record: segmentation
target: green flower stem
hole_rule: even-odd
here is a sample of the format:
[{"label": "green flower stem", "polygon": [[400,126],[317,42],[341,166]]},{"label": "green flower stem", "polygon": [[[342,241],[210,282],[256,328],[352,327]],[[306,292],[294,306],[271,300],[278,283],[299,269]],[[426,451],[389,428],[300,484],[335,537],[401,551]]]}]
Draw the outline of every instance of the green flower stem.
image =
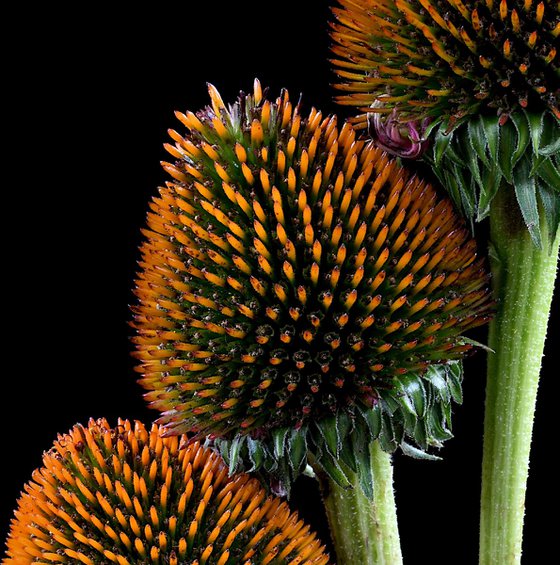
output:
[{"label": "green flower stem", "polygon": [[354,473],[344,466],[344,472],[349,478],[353,488],[343,488],[332,480],[318,472],[321,481],[325,508],[337,557],[337,565],[402,565],[402,560],[393,487],[393,476],[391,456],[382,450],[377,440],[370,444],[370,451],[373,480],[373,501],[369,500],[364,494]]},{"label": "green flower stem", "polygon": [[495,353],[489,352],[482,478],[480,549],[480,565],[511,565],[520,563],[525,498],[531,440],[539,376],[557,268],[560,236],[557,232],[553,245],[547,245],[548,238],[547,225],[542,224],[543,250],[536,248],[520,216],[511,186],[502,186],[491,205],[490,216],[491,241],[493,245],[492,264],[495,294],[498,300],[496,317],[490,325],[489,346]]}]

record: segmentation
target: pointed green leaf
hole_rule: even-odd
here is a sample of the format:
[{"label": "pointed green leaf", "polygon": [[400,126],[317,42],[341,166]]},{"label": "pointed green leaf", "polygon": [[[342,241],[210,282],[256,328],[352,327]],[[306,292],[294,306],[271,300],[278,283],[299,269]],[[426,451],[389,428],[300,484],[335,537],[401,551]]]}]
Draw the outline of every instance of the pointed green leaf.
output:
[{"label": "pointed green leaf", "polygon": [[263,464],[263,469],[268,473],[275,473],[278,468],[278,460],[273,456],[274,455],[269,453],[265,458]]},{"label": "pointed green leaf", "polygon": [[229,459],[228,455],[229,451],[229,442],[220,438],[216,438],[213,443],[218,452],[223,459],[226,465],[229,465]]},{"label": "pointed green leaf", "polygon": [[535,178],[530,175],[531,165],[530,158],[526,155],[515,168],[513,178],[516,197],[525,223],[528,229],[534,243],[539,249],[541,246],[541,237],[539,223],[539,216],[536,192]]},{"label": "pointed green leaf", "polygon": [[405,434],[404,423],[403,418],[394,418],[392,423],[393,425],[394,440],[395,444],[394,449],[396,450],[400,444],[404,439]]},{"label": "pointed green leaf", "polygon": [[429,158],[425,158],[425,161],[429,164],[437,179],[442,186],[445,186],[445,172],[444,174],[445,169],[436,166],[433,161]]},{"label": "pointed green leaf", "polygon": [[359,413],[366,423],[369,430],[371,439],[377,439],[381,431],[381,411],[378,404],[374,408],[369,408],[358,406]]},{"label": "pointed green leaf", "polygon": [[464,157],[463,157],[461,149],[462,149],[460,144],[451,143],[448,147],[445,153],[445,158],[449,161],[461,167],[466,167],[467,163]]},{"label": "pointed green leaf", "polygon": [[402,411],[397,411],[392,415],[386,411],[383,404],[382,417],[382,430],[378,440],[384,451],[391,452],[396,450],[404,437],[404,425],[402,415]]},{"label": "pointed green leaf", "polygon": [[468,344],[482,349],[487,352],[492,353],[496,352],[486,345],[478,341],[464,336],[460,336],[458,341],[462,344]]},{"label": "pointed green leaf", "polygon": [[457,165],[451,165],[451,173],[453,174],[448,175],[448,180],[454,187],[454,191],[458,192],[461,205],[465,215],[471,222],[471,229],[472,227],[472,221],[477,207],[476,200],[476,190],[474,186],[474,181],[472,181],[465,176],[465,168]]},{"label": "pointed green leaf", "polygon": [[449,145],[453,137],[453,133],[445,134],[443,129],[439,128],[436,132],[434,137],[433,150],[433,157],[434,163],[436,167],[440,165],[441,160]]},{"label": "pointed green leaf", "polygon": [[461,361],[453,361],[446,368],[446,374],[448,383],[448,387],[454,401],[458,404],[462,404],[463,400],[462,381],[463,383],[463,366]]},{"label": "pointed green leaf", "polygon": [[478,188],[478,190],[475,194],[475,199],[476,201],[477,192],[481,190],[483,186],[481,174],[479,164],[479,159],[477,155],[474,151],[468,151],[469,166],[469,170]]},{"label": "pointed green leaf", "polygon": [[233,475],[236,472],[238,464],[240,460],[240,454],[245,438],[245,437],[236,436],[230,443],[229,448],[228,458],[229,472],[229,476]]},{"label": "pointed green leaf", "polygon": [[471,147],[474,151],[474,153],[482,162],[487,168],[490,165],[487,152],[487,141],[482,122],[482,118],[479,116],[468,121],[467,124],[468,136]]},{"label": "pointed green leaf", "polygon": [[529,143],[530,137],[530,131],[528,123],[524,113],[511,113],[510,118],[517,130],[517,146],[512,156],[511,160],[512,168],[514,167],[525,152]]},{"label": "pointed green leaf", "polygon": [[356,425],[348,436],[344,439],[340,455],[340,460],[355,473],[359,473],[360,461],[364,458],[364,453],[368,453],[368,445],[371,440],[367,425],[363,419],[359,418],[356,422]]},{"label": "pointed green leaf", "polygon": [[560,193],[560,170],[555,166],[551,158],[545,158],[540,164],[536,170],[536,174],[544,181],[553,189]]},{"label": "pointed green leaf", "polygon": [[430,415],[430,426],[433,435],[436,440],[440,441],[444,441],[453,437],[450,431],[445,425],[447,418],[444,412],[444,405],[440,404],[435,406],[434,405],[434,409]]},{"label": "pointed green leaf", "polygon": [[387,412],[383,411],[381,420],[382,422],[382,430],[379,436],[379,441],[381,446],[384,451],[393,453],[400,443],[395,440],[395,432],[393,424],[393,420]]},{"label": "pointed green leaf", "polygon": [[318,421],[316,425],[323,438],[328,451],[334,458],[338,457],[341,446],[341,441],[338,433],[336,417],[335,416],[331,416]]},{"label": "pointed green leaf", "polygon": [[338,437],[339,449],[338,456],[352,471],[356,472],[356,461],[351,448],[350,439],[351,432],[354,425],[348,414],[344,412],[338,412],[336,416],[336,429]]},{"label": "pointed green leaf", "polygon": [[372,468],[370,445],[368,445],[365,451],[359,453],[357,464],[358,470],[358,480],[361,488],[368,500],[373,500],[374,490],[374,480],[375,480]]},{"label": "pointed green leaf", "polygon": [[425,418],[417,420],[414,427],[411,435],[415,442],[422,448],[427,449],[429,444],[428,442],[427,423]]},{"label": "pointed green leaf", "polygon": [[542,121],[542,129],[540,143],[538,150],[538,154],[544,156],[551,156],[560,152],[560,125],[557,119],[549,112],[545,112]]},{"label": "pointed green leaf", "polygon": [[422,419],[414,413],[412,413],[408,410],[402,410],[399,415],[402,420],[403,425],[408,434],[410,430],[414,430],[417,422]]},{"label": "pointed green leaf", "polygon": [[549,232],[548,243],[552,244],[560,228],[560,192],[554,191],[545,183],[539,182],[538,185],[538,191]]},{"label": "pointed green leaf", "polygon": [[247,437],[246,443],[250,460],[252,464],[251,468],[246,471],[251,472],[259,469],[263,463],[264,455],[264,450],[262,446],[261,442],[257,441],[250,437]]},{"label": "pointed green leaf", "polygon": [[512,159],[518,144],[517,130],[511,120],[508,120],[505,124],[501,126],[499,137],[498,154],[498,163],[503,174],[507,181],[511,183],[512,181]]},{"label": "pointed green leaf", "polygon": [[400,380],[399,387],[409,400],[412,405],[412,413],[421,418],[425,416],[426,408],[426,392],[420,376],[413,374],[404,375]]},{"label": "pointed green leaf", "polygon": [[353,449],[349,437],[347,440],[342,443],[342,447],[340,451],[339,457],[340,461],[346,465],[349,469],[355,473],[358,471],[356,456]]},{"label": "pointed green leaf", "polygon": [[429,382],[438,394],[440,401],[446,404],[449,404],[451,400],[451,394],[448,388],[447,381],[445,377],[445,372],[441,366],[436,366],[432,365],[427,370],[423,378]]},{"label": "pointed green leaf", "polygon": [[356,457],[360,457],[364,454],[369,454],[369,449],[368,447],[372,440],[368,432],[367,425],[363,422],[357,426],[352,432],[349,437],[349,442],[352,446],[352,449],[356,455]]},{"label": "pointed green leaf", "polygon": [[533,154],[538,155],[543,127],[543,121],[544,113],[536,113],[525,112],[529,127],[533,149]]},{"label": "pointed green leaf", "polygon": [[440,408],[443,417],[441,421],[443,427],[447,430],[451,430],[452,424],[452,403],[448,404],[441,404],[439,408]]},{"label": "pointed green leaf", "polygon": [[402,442],[400,447],[404,454],[416,459],[434,461],[439,461],[443,458],[428,453],[413,446],[405,442]]},{"label": "pointed green leaf", "polygon": [[434,129],[437,128],[441,129],[445,132],[446,127],[441,118],[438,118],[433,121],[425,128],[423,136],[425,138],[429,137]]},{"label": "pointed green leaf", "polygon": [[307,427],[303,427],[298,430],[292,430],[291,435],[288,440],[288,451],[289,461],[294,477],[297,477],[305,467],[307,459],[307,444],[306,439],[307,431]]},{"label": "pointed green leaf", "polygon": [[398,397],[398,393],[394,388],[385,392],[383,396],[383,411],[391,415],[398,411],[402,408],[400,399]]},{"label": "pointed green leaf", "polygon": [[482,124],[486,140],[486,144],[490,157],[490,162],[496,162],[498,155],[498,149],[500,134],[499,118],[496,116],[482,117]]},{"label": "pointed green leaf", "polygon": [[339,411],[336,416],[337,430],[340,444],[346,442],[348,436],[353,426],[352,420],[346,412]]},{"label": "pointed green leaf", "polygon": [[272,433],[274,455],[278,460],[284,456],[285,443],[286,437],[288,433],[288,428],[277,428]]},{"label": "pointed green leaf", "polygon": [[328,476],[342,488],[352,488],[352,485],[349,479],[335,459],[330,454],[326,453],[321,458],[317,460],[317,463]]},{"label": "pointed green leaf", "polygon": [[392,399],[399,404],[400,411],[403,411],[415,417],[417,416],[416,410],[414,404],[412,400],[407,394],[403,387],[401,382],[395,382],[394,390],[387,394],[390,394]]},{"label": "pointed green leaf", "polygon": [[498,167],[494,163],[482,170],[482,182],[479,199],[477,215],[477,221],[479,222],[483,220],[489,213],[491,203],[499,188],[502,178],[502,174]]},{"label": "pointed green leaf", "polygon": [[468,216],[463,206],[460,189],[456,180],[449,170],[443,168],[443,174],[444,180],[442,183],[456,207],[467,217]]}]

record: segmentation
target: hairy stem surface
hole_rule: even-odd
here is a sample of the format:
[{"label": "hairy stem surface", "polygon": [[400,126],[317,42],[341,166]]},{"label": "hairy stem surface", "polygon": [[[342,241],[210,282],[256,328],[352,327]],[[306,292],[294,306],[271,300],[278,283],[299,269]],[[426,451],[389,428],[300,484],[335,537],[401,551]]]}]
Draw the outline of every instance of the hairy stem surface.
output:
[{"label": "hairy stem surface", "polygon": [[530,448],[539,378],[557,268],[560,235],[556,234],[555,243],[548,245],[547,225],[542,225],[543,249],[535,247],[520,217],[511,187],[501,187],[492,205],[490,216],[491,227],[493,284],[498,303],[496,315],[490,326],[488,345],[495,353],[489,353],[485,414],[481,504],[480,565],[512,565],[520,563],[521,555],[526,486],[528,474]]},{"label": "hairy stem surface", "polygon": [[325,477],[322,478],[323,499],[336,552],[338,565],[401,565],[402,561],[393,486],[393,474],[391,456],[382,450],[377,440],[370,445],[371,464],[373,472],[373,500],[369,500],[363,492],[355,475],[345,466],[344,470],[354,487],[350,489],[342,488],[332,480]]}]

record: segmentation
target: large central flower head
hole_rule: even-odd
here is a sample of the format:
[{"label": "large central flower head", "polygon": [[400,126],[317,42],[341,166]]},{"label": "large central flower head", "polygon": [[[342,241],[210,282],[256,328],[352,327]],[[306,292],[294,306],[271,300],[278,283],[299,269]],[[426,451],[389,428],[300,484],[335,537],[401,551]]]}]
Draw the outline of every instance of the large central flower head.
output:
[{"label": "large central flower head", "polygon": [[396,107],[403,118],[421,115],[454,120],[469,114],[488,113],[506,116],[518,107],[537,112],[549,108],[560,118],[560,58],[558,38],[560,31],[560,6],[556,0],[340,0],[341,8],[333,9],[337,21],[333,26],[335,65],[342,82],[337,86],[348,93],[338,98],[341,103],[360,107],[364,113],[357,121],[364,126],[367,108],[382,95],[386,111]]},{"label": "large central flower head", "polygon": [[149,404],[162,413],[160,420],[168,434],[191,430],[228,439],[243,434],[262,439],[278,428],[294,429],[358,407],[371,408],[406,375],[423,373],[428,366],[462,358],[473,346],[460,338],[464,331],[487,321],[490,304],[486,273],[476,256],[475,245],[449,200],[440,198],[432,187],[407,172],[370,143],[357,140],[349,123],[338,129],[335,117],[324,117],[314,108],[304,117],[299,105],[293,106],[285,90],[275,102],[264,99],[258,81],[252,95],[242,94],[234,104],[226,106],[213,86],[209,88],[212,104],[198,113],[176,113],[187,133],[169,132],[176,143],[166,147],[177,161],[163,165],[172,177],[151,205],[136,292],[140,303],[135,307],[136,355]]}]

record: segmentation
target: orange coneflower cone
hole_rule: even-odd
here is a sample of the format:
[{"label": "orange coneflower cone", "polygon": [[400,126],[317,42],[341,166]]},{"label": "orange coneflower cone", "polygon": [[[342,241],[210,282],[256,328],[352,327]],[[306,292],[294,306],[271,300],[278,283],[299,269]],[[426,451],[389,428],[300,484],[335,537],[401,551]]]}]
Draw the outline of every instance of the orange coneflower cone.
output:
[{"label": "orange coneflower cone", "polygon": [[[488,321],[492,308],[485,261],[477,256],[476,243],[449,199],[370,143],[359,139],[349,122],[339,127],[336,119],[313,108],[306,114],[285,92],[269,101],[256,80],[253,92],[226,106],[214,86],[209,87],[211,105],[196,113],[176,113],[185,131],[170,131],[174,143],[166,146],[174,161],[163,166],[172,177],[151,202],[135,293],[139,301],[133,306],[135,355],[148,404],[159,412],[166,435],[193,431],[204,436],[249,443],[250,468],[269,468],[296,475],[305,469],[308,449],[321,464],[329,457],[337,460],[352,430],[358,443],[379,437],[388,451],[395,451],[405,439],[424,449],[439,445],[448,435],[451,392],[442,392],[438,383],[454,386],[458,361],[474,349],[463,333]],[[242,448],[237,443],[228,462],[233,465]]]},{"label": "orange coneflower cone", "polygon": [[48,564],[74,564],[97,565],[103,563],[123,565],[144,564],[243,565],[290,564],[321,565],[329,563],[329,558],[317,537],[284,502],[268,495],[258,481],[245,474],[229,476],[227,467],[217,454],[197,441],[190,441],[186,436],[162,438],[157,424],[148,429],[142,423],[120,420],[113,429],[102,419],[74,427],[69,433],[59,436],[53,447],[43,455],[43,465],[34,472],[18,502],[7,541],[7,555],[3,565]]},{"label": "orange coneflower cone", "polygon": [[560,55],[559,51],[560,9],[558,0],[472,0],[465,2],[458,0],[338,0],[339,6],[333,9],[335,19],[332,25],[334,67],[339,80],[335,86],[344,93],[337,98],[341,104],[355,106],[362,113],[355,119],[359,126],[365,127],[367,113],[375,101],[383,103],[374,112],[389,112],[395,107],[404,121],[426,116],[452,124],[466,115],[484,114],[499,115],[504,122],[513,111],[541,112],[548,109],[560,119]]},{"label": "orange coneflower cone", "polygon": [[560,107],[560,3],[556,0],[470,0],[339,0],[332,13],[333,65],[338,78],[335,87],[342,93],[337,98],[339,103],[357,108],[352,121],[359,129],[368,126],[377,143],[403,157],[422,157],[429,163],[458,208],[473,223],[487,217],[498,189],[513,192],[524,223],[537,247],[543,245],[540,224],[546,220],[552,238],[560,223],[559,163]]}]

